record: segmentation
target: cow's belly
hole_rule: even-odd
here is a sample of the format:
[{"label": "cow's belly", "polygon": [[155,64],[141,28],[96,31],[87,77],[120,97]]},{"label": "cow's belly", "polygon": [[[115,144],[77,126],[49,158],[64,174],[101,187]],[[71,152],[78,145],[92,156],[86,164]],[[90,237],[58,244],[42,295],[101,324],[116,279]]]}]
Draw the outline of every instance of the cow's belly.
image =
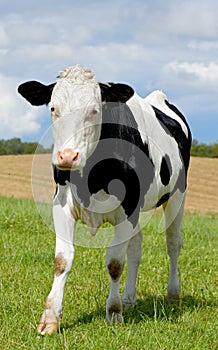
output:
[{"label": "cow's belly", "polygon": [[[122,222],[127,220],[127,216],[124,209],[121,204],[120,200],[118,200],[116,196],[107,194],[103,189],[98,192],[90,197],[90,202],[88,207],[84,206],[80,199],[76,197],[76,186],[72,184],[68,183],[64,191],[67,191],[68,203],[70,207],[71,213],[73,217],[76,221],[81,220],[85,224],[86,224],[91,234],[95,235],[98,229],[103,223],[108,222],[115,226],[120,224]],[[168,186],[164,186],[161,182],[160,178],[155,177],[153,182],[150,186],[145,196],[144,205],[141,211],[148,211],[156,207],[159,200],[165,195],[171,192],[175,185],[177,178],[173,176]]]},{"label": "cow's belly", "polygon": [[[73,204],[71,210],[72,215],[76,221],[80,219],[83,223],[87,225],[88,228],[92,235],[95,235],[98,229],[103,223],[108,222],[115,226],[127,219],[127,216],[119,200],[115,196],[106,194],[105,191],[102,190],[95,194],[90,197],[90,203],[88,207],[83,207],[82,203],[78,203],[78,199],[73,196]],[[73,185],[70,186],[73,187]]]}]

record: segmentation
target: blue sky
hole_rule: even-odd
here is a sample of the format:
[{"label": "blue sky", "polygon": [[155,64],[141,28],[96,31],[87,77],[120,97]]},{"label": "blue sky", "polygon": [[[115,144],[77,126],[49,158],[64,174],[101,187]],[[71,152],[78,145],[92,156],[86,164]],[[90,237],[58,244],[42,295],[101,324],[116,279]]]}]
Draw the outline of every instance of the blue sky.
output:
[{"label": "blue sky", "polygon": [[181,110],[189,121],[194,138],[201,142],[212,143],[218,140],[218,25],[217,17],[218,9],[218,0],[167,0],[138,0],[130,1],[120,0],[105,2],[98,0],[89,1],[59,0],[45,0],[36,2],[31,0],[0,0],[0,109],[0,139],[5,138],[18,137],[27,141],[39,141],[50,125],[50,115],[46,107],[33,108],[16,93],[17,86],[22,82],[29,80],[38,80],[47,84],[55,81],[58,72],[64,68],[78,63],[92,69],[99,81],[125,82],[133,86],[136,92],[143,97],[155,89],[163,90],[171,101]]}]

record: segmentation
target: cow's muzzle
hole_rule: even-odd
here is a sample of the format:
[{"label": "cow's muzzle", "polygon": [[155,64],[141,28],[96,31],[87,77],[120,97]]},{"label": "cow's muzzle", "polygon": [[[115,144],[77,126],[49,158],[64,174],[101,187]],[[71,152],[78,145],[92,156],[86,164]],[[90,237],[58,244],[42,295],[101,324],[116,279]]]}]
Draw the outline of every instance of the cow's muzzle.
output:
[{"label": "cow's muzzle", "polygon": [[69,149],[65,149],[64,151],[60,152],[57,153],[57,165],[59,168],[68,170],[73,168],[79,165],[80,157],[79,152],[73,152],[73,151]]}]

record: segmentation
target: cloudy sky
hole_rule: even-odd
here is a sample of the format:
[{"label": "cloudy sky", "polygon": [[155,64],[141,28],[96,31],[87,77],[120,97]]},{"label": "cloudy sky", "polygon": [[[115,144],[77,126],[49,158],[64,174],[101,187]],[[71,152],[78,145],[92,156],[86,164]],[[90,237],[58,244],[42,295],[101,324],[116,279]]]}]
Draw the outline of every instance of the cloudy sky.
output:
[{"label": "cloudy sky", "polygon": [[218,140],[218,18],[218,0],[119,0],[113,1],[89,0],[45,0],[41,1],[25,0],[0,0],[0,124],[0,138],[20,137],[24,141],[39,141],[50,124],[49,112],[45,107],[33,108],[16,93],[17,87],[21,82],[29,80],[38,80],[47,84],[54,82],[58,72],[64,68],[78,63],[93,69],[97,78],[102,81],[128,82],[142,97],[156,89],[162,89],[171,101],[185,114],[191,126],[193,137],[199,141],[210,143]]}]

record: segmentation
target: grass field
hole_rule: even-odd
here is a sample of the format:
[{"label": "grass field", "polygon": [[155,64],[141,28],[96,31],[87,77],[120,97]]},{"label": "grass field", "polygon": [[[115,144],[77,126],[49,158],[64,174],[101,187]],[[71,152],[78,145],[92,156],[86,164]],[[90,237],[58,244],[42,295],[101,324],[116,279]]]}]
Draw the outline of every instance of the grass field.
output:
[{"label": "grass field", "polygon": [[[109,280],[105,264],[105,249],[92,249],[76,247],[76,254],[74,266],[68,280],[65,295],[64,312],[59,335],[42,337],[37,334],[36,329],[46,297],[50,289],[53,278],[53,268],[55,236],[41,220],[32,200],[0,197],[1,212],[0,219],[0,268],[0,348],[5,350],[28,349],[36,350],[41,349],[123,349],[127,350],[144,349],[152,350],[167,349],[197,349],[218,349],[218,343],[217,333],[218,329],[217,319],[218,279],[218,246],[217,233],[218,221],[214,215],[200,216],[186,213],[183,223],[183,236],[184,242],[180,260],[180,275],[182,286],[182,298],[180,307],[166,305],[165,294],[169,268],[165,245],[165,235],[157,232],[159,221],[159,215],[153,216],[151,222],[143,229],[144,243],[143,255],[137,283],[137,295],[138,303],[137,307],[124,313],[124,326],[107,326],[104,322],[106,300],[109,290]],[[80,233],[80,225],[76,233]]]}]

